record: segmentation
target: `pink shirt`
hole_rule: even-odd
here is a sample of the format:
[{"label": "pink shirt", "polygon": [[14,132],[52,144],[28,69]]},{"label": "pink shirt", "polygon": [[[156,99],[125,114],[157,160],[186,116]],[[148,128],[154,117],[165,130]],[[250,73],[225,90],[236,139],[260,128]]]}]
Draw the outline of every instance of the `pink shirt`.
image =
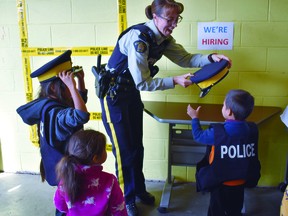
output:
[{"label": "pink shirt", "polygon": [[62,190],[62,181],[60,181],[54,196],[54,203],[56,207],[59,211],[64,212],[69,216],[102,216],[106,215],[121,216],[127,216],[127,213],[124,199],[122,191],[119,186],[118,182],[115,176],[112,174],[102,171],[103,167],[101,165],[85,166],[80,165],[76,167],[76,171],[79,177],[80,193],[75,203],[71,204],[66,193]]}]

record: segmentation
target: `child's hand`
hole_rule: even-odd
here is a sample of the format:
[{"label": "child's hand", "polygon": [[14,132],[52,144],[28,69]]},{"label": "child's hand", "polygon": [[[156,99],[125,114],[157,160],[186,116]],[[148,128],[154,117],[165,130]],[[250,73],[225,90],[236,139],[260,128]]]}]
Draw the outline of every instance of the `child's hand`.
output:
[{"label": "child's hand", "polygon": [[84,71],[82,70],[76,73],[75,74],[76,77],[80,80],[84,80]]},{"label": "child's hand", "polygon": [[76,74],[75,72],[75,77],[77,77],[78,81],[78,90],[83,91],[85,90],[85,86],[84,75],[84,71],[82,70],[78,72]]},{"label": "child's hand", "polygon": [[76,83],[74,78],[74,74],[70,71],[63,71],[58,74],[59,77],[69,89],[71,92],[71,90],[76,88]]},{"label": "child's hand", "polygon": [[187,106],[187,113],[192,119],[197,118],[198,118],[199,114],[199,113],[201,106],[198,106],[196,110],[192,108],[190,104]]}]

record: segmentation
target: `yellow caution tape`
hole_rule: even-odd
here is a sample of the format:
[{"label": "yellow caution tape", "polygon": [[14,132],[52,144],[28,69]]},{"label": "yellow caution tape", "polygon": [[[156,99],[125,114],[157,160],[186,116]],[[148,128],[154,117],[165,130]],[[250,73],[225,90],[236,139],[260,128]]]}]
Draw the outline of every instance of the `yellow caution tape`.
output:
[{"label": "yellow caution tape", "polygon": [[[58,56],[63,53],[68,49],[72,50],[73,56],[91,56],[100,54],[103,55],[111,55],[113,51],[114,47],[107,46],[87,47],[50,47],[29,47],[28,40],[28,35],[26,17],[26,5],[25,0],[17,0],[18,22],[19,29],[20,33],[20,38],[22,55],[23,71],[26,100],[28,102],[33,100],[33,89],[32,80],[30,76],[31,72],[30,57],[33,56]],[[118,0],[118,15],[119,31],[120,33],[127,28],[126,4],[126,0]],[[39,140],[37,132],[37,126],[35,125],[30,127],[30,139],[35,146],[39,146]],[[90,112],[90,120],[101,120],[101,113],[97,112]],[[112,145],[107,143],[107,151],[112,151]]]},{"label": "yellow caution tape", "polygon": [[90,112],[90,120],[101,120],[102,113],[100,112]]},{"label": "yellow caution tape", "polygon": [[106,151],[112,151],[112,144],[106,144]]},{"label": "yellow caution tape", "polygon": [[118,0],[118,17],[119,33],[123,32],[127,27],[127,23],[126,8],[126,0]]},{"label": "yellow caution tape", "polygon": [[[40,147],[39,144],[39,139],[37,131],[37,125],[34,125],[30,127],[30,140],[34,146],[35,145],[36,147]],[[112,151],[112,144],[106,144],[106,151]]]},{"label": "yellow caution tape", "polygon": [[22,50],[22,55],[25,56],[58,56],[63,53],[67,50],[69,49],[72,51],[72,55],[75,56],[92,56],[100,54],[103,55],[111,55],[113,51],[114,47],[108,47],[101,46],[97,47],[73,47],[75,48],[65,47],[56,48],[50,47],[43,48],[31,47],[23,47]]},{"label": "yellow caution tape", "polygon": [[34,146],[39,147],[39,139],[37,131],[37,125],[34,125],[30,127],[30,139],[33,145],[36,145]]},{"label": "yellow caution tape", "polygon": [[18,18],[18,22],[20,33],[21,47],[28,47],[28,39],[26,17],[26,7],[25,0],[17,0],[17,4]]},{"label": "yellow caution tape", "polygon": [[26,97],[26,102],[31,101],[32,97],[33,89],[32,84],[32,80],[30,76],[31,71],[30,68],[30,59],[27,57],[23,57],[22,59],[23,71],[24,79],[24,83],[26,95],[26,96],[30,95],[28,96],[30,97]]}]

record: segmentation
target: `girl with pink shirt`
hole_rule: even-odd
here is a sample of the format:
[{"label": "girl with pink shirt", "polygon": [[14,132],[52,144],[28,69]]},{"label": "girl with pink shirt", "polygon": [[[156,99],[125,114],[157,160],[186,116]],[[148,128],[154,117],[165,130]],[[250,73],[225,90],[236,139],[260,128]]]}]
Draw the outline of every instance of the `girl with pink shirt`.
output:
[{"label": "girl with pink shirt", "polygon": [[112,174],[103,171],[102,165],[106,160],[107,156],[106,147],[106,138],[104,134],[94,130],[81,130],[72,135],[67,144],[67,153],[58,164],[56,170],[59,183],[54,198],[54,204],[59,211],[66,213],[67,216],[101,216],[105,215],[122,216],[127,216],[124,198],[116,177]]}]

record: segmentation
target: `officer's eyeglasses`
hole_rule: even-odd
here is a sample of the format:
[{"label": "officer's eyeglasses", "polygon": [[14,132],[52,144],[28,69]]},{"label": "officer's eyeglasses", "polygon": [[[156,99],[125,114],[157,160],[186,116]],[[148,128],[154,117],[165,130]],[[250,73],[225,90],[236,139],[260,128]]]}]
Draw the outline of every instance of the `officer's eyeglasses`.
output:
[{"label": "officer's eyeglasses", "polygon": [[171,25],[172,24],[176,23],[177,24],[181,22],[183,18],[181,15],[178,15],[175,19],[171,18],[162,17],[161,15],[156,15],[162,19],[166,20],[167,23]]}]

